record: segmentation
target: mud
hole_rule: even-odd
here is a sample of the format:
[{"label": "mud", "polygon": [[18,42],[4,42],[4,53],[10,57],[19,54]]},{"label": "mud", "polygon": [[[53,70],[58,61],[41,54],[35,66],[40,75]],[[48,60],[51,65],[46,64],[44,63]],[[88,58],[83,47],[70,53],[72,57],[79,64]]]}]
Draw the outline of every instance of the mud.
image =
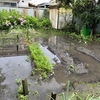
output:
[{"label": "mud", "polygon": [[[75,59],[72,58],[74,57],[70,55],[72,54],[69,54],[66,50],[66,49],[68,45],[66,46],[65,42],[64,44],[65,44],[63,48],[58,45],[54,45],[49,43],[48,46],[49,44],[49,48],[51,48],[54,53],[58,56],[63,64],[68,70],[69,71],[77,74],[81,74],[88,73],[88,70],[82,62],[78,59],[73,58]],[[78,62],[79,62],[81,63],[76,63],[76,62],[75,60],[74,62],[74,59]],[[58,42],[57,42],[57,43],[61,44]],[[63,44],[62,45],[63,47]]]},{"label": "mud", "polygon": [[[71,82],[71,84],[74,90],[77,91],[97,91],[95,90],[99,91],[97,87],[95,87],[95,89],[90,89],[91,86],[94,88],[94,86],[81,84],[79,83],[90,83],[94,82],[95,83],[100,81],[100,62],[98,59],[94,59],[94,57],[82,51],[81,52],[76,49],[82,47],[82,48],[81,49],[85,51],[83,48],[87,48],[85,49],[88,51],[90,51],[97,55],[99,55],[100,51],[100,45],[98,44],[93,44],[85,45],[74,43],[72,42],[74,41],[70,41],[63,37],[59,37],[55,36],[53,37],[44,39],[40,37],[41,38],[36,38],[31,41],[36,42],[34,41],[38,42],[41,44],[41,48],[45,53],[47,55],[51,58],[51,62],[56,64],[56,66],[54,68],[55,75],[50,78],[49,80],[44,82],[44,81],[39,80],[38,81],[36,77],[30,77],[31,72],[32,68],[30,60],[29,61],[29,62],[26,61],[27,55],[23,54],[26,56],[21,56],[5,57],[1,57],[0,60],[0,100],[17,100],[16,96],[18,87],[16,83],[16,79],[22,79],[27,78],[29,84],[31,85],[28,85],[30,91],[29,98],[31,100],[35,99],[33,100],[50,100],[50,96],[52,91],[56,91],[54,92],[59,93],[64,89],[65,89],[66,83],[69,79]],[[39,94],[40,95],[33,95],[33,94],[36,90]],[[25,50],[26,49],[22,49],[23,45],[21,48],[21,50]],[[6,51],[4,52],[10,52],[8,51],[4,50]],[[95,86],[98,86],[99,88],[99,84]],[[12,48],[11,46],[8,48]]]}]

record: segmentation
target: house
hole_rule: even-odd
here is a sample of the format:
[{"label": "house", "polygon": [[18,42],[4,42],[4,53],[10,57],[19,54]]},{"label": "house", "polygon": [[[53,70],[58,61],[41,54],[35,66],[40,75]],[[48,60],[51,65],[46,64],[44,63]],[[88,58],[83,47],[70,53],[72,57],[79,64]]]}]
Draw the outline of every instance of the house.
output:
[{"label": "house", "polygon": [[72,10],[71,9],[67,9],[67,10],[64,8],[59,8],[59,3],[56,3],[55,0],[51,0],[50,3],[51,1],[51,5],[49,6],[49,10],[50,14],[49,12],[49,18],[52,24],[52,27],[56,29],[61,29],[65,27],[67,25],[72,21]]},{"label": "house", "polygon": [[20,0],[18,6],[20,9],[21,7],[25,8],[29,7],[29,0]]},{"label": "house", "polygon": [[0,7],[18,7],[18,4],[20,0],[0,0]]},{"label": "house", "polygon": [[0,7],[15,7],[24,8],[28,8],[29,6],[29,0],[0,0]]}]

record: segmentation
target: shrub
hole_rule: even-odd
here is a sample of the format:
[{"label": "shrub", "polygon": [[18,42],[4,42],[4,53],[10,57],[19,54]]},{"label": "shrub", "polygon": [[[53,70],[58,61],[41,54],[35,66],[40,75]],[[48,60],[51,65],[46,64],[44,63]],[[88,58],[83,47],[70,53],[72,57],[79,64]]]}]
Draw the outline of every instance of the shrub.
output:
[{"label": "shrub", "polygon": [[27,20],[26,25],[27,26],[34,28],[38,28],[38,19],[35,17],[29,16],[27,15],[25,19]]},{"label": "shrub", "polygon": [[42,28],[51,28],[52,27],[51,23],[49,19],[42,17],[44,18],[39,19],[39,26]]},{"label": "shrub", "polygon": [[19,26],[23,26],[24,25],[26,21],[24,16],[22,16],[24,15],[19,12],[15,10],[11,10],[11,12],[7,12],[9,11],[2,9],[4,10],[0,11],[0,17],[1,21],[0,19],[1,23],[0,28],[2,30],[7,30],[11,28],[11,27],[15,27],[19,25]]}]

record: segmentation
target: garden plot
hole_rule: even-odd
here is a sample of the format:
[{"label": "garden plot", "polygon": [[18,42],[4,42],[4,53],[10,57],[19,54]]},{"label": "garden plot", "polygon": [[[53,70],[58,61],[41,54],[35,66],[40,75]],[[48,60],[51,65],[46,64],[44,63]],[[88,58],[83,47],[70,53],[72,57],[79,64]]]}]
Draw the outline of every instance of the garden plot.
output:
[{"label": "garden plot", "polygon": [[[99,81],[100,77],[99,75],[100,73],[99,69],[100,69],[99,64],[100,66],[100,62],[96,61],[91,57],[77,51],[76,48],[77,47],[81,47],[77,45],[72,46],[68,43],[60,42],[58,38],[57,42],[56,40],[57,44],[55,47],[53,43],[53,47],[49,45],[51,48],[51,50],[48,47],[48,44],[50,44],[47,39],[42,39],[42,45],[40,45],[40,47],[45,53],[47,55],[51,58],[51,62],[54,63],[54,60],[58,61],[56,64],[56,66],[54,68],[55,75],[51,77],[50,78],[50,79],[46,81],[38,80],[38,78],[34,76],[32,78],[32,76],[30,77],[32,69],[31,63],[29,59],[29,62],[26,61],[27,57],[28,56],[20,56],[10,57],[0,58],[0,78],[1,76],[0,83],[1,83],[0,88],[1,93],[0,100],[18,100],[16,97],[18,87],[16,83],[16,79],[21,79],[27,78],[29,90],[30,92],[28,96],[30,100],[33,100],[33,98],[36,100],[50,100],[50,96],[52,91],[54,91],[59,94],[61,91],[66,89],[66,83],[69,79],[71,81],[71,85],[74,90],[76,91],[80,90],[80,85],[79,82],[92,82]],[[63,53],[59,51],[61,51],[65,50],[64,53],[66,56],[71,56],[76,64],[80,64],[82,61],[85,65],[89,65],[86,67],[88,70],[88,72],[84,73],[74,73],[73,70],[71,74],[69,71],[62,65],[64,64],[59,63],[59,59],[57,58],[55,58],[57,52],[58,53],[64,54]],[[54,48],[57,46],[63,49],[63,50],[57,49]],[[54,50],[55,49],[54,54],[50,52],[53,48]],[[82,92],[84,89],[86,87],[82,85],[83,87],[81,90]],[[79,69],[81,67],[79,66],[75,66]],[[39,44],[39,39],[36,39]],[[84,69],[81,69],[78,71],[82,71]],[[66,50],[67,52],[67,53],[65,52]],[[73,67],[72,65],[71,67]],[[44,45],[46,46],[43,46]],[[87,85],[86,86],[87,88]],[[92,90],[93,92],[93,89]]]}]

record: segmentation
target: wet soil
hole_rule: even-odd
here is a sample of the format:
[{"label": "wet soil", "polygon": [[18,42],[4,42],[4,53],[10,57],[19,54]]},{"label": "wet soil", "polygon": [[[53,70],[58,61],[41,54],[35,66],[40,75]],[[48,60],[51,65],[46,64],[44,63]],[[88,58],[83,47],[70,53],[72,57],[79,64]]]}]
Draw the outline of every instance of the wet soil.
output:
[{"label": "wet soil", "polygon": [[[73,41],[70,41],[63,37],[52,36],[54,37],[44,39],[40,37],[32,40],[34,42],[38,42],[41,44],[41,48],[45,53],[47,55],[51,58],[51,62],[56,64],[56,66],[54,68],[55,75],[50,78],[50,80],[46,81],[45,82],[40,80],[40,81],[35,77],[30,77],[31,72],[32,68],[30,60],[29,61],[29,62],[26,61],[27,55],[23,54],[26,56],[21,56],[5,57],[1,57],[0,60],[0,100],[17,100],[16,96],[18,87],[15,79],[22,79],[27,78],[29,83],[31,83],[29,86],[30,93],[29,96],[30,100],[33,100],[33,98],[36,100],[50,100],[50,93],[53,91],[57,92],[55,93],[59,93],[66,88],[66,83],[69,79],[71,81],[71,85],[75,92],[76,91],[82,91],[80,92],[86,91],[90,91],[90,87],[92,87],[91,91],[97,90],[97,85],[99,88],[99,84],[96,84],[96,86],[89,85],[89,86],[82,84],[85,83],[95,83],[100,81],[100,61],[99,61],[92,56],[85,53],[84,51],[82,52],[78,50],[77,49],[77,48],[82,47],[93,52],[95,53],[93,54],[99,55],[100,51],[100,45],[98,44],[90,44],[88,45],[73,43]],[[65,60],[69,57],[71,60],[72,58],[72,62],[70,63],[66,62],[69,60]],[[35,91],[39,91],[39,95],[33,95]],[[83,73],[82,71],[85,69],[81,69],[84,67],[84,68],[89,71]],[[81,73],[77,73],[75,70],[78,68]],[[70,65],[72,65],[74,66],[73,70],[70,69]],[[82,63],[82,68],[80,68],[81,65],[79,66],[75,66]],[[57,46],[58,50],[56,49],[54,50],[55,46],[56,48]],[[64,58],[63,59],[63,60],[60,59]],[[65,63],[62,62],[65,61]],[[53,44],[52,46],[50,45]]]}]

